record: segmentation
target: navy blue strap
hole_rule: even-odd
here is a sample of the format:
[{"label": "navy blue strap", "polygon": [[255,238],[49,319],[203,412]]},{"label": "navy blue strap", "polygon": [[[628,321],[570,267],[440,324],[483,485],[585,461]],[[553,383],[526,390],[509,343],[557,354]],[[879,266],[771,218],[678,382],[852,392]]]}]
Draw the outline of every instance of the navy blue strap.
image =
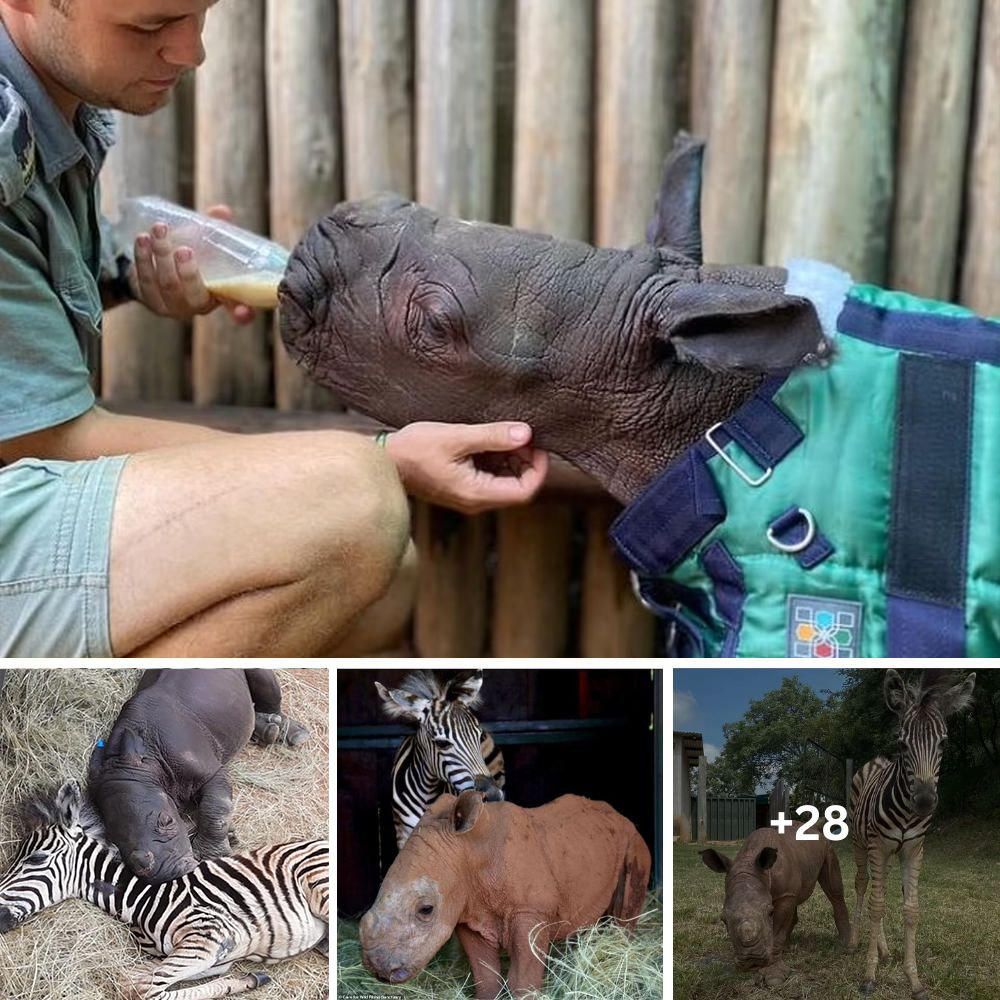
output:
[{"label": "navy blue strap", "polygon": [[975,370],[971,362],[904,354],[899,359],[895,448],[887,573],[887,651],[889,656],[963,656],[965,651],[965,589],[967,558],[973,401]]},{"label": "navy blue strap", "polygon": [[747,595],[743,572],[722,541],[717,540],[706,546],[700,557],[702,565],[713,584],[716,613],[726,626],[726,636],[719,655],[726,658],[735,656],[743,620],[743,610]]},{"label": "navy blue strap", "polygon": [[910,312],[880,307],[849,297],[837,320],[838,330],[856,338],[895,349],[951,358],[1000,364],[1000,322],[976,316],[949,316],[936,313]]}]

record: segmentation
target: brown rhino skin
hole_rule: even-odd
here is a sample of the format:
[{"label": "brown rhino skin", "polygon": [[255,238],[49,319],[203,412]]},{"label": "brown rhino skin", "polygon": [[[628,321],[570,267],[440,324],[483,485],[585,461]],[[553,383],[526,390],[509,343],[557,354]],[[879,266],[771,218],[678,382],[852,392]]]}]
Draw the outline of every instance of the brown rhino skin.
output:
[{"label": "brown rhino skin", "polygon": [[607,804],[568,794],[540,807],[527,810],[507,802],[484,803],[480,792],[468,791],[458,796],[442,795],[419,823],[386,875],[375,903],[360,922],[364,964],[378,979],[401,984],[421,970],[456,929],[471,964],[477,1000],[492,1000],[501,992],[500,949],[510,952],[509,987],[515,995],[531,994],[541,986],[546,968],[529,946],[529,931],[542,925],[531,937],[539,954],[546,957],[550,944],[609,915],[622,922],[634,919],[642,910],[650,869],[650,851],[632,823]]},{"label": "brown rhino skin", "polygon": [[809,898],[818,882],[832,904],[837,931],[842,944],[847,947],[850,935],[850,919],[845,900],[839,862],[832,843],[823,837],[818,824],[809,831],[820,834],[820,840],[798,840],[794,834],[803,824],[794,823],[781,834],[774,828],[758,828],[747,838],[734,860],[712,849],[701,852],[703,862],[713,870],[726,875],[723,917],[740,967],[763,969],[762,978],[769,985],[776,985],[787,977],[788,969],[780,962],[783,948],[797,920],[797,907]]}]

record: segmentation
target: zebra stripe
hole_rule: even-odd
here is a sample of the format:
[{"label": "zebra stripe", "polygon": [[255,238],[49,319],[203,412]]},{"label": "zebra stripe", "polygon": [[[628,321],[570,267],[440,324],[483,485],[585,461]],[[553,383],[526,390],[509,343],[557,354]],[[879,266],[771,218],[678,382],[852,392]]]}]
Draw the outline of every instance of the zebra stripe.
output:
[{"label": "zebra stripe", "polygon": [[120,859],[117,850],[96,838],[80,821],[81,795],[75,782],[60,788],[48,820],[27,835],[6,874],[0,878],[0,933],[11,930],[46,908],[69,898],[81,898],[128,924],[141,949],[165,959],[126,976],[126,995],[143,1000],[203,1000],[240,993],[270,981],[262,972],[217,980],[198,987],[166,992],[173,983],[225,974],[238,959],[271,964],[325,944],[328,931],[329,845],[321,841],[303,841],[265,847],[235,856],[202,861],[190,874],[155,886],[133,875]]},{"label": "zebra stripe", "polygon": [[398,689],[389,691],[376,682],[386,713],[393,717],[402,718],[418,727],[415,733],[404,738],[395,755],[392,772],[393,816],[398,848],[402,846],[432,803],[443,793],[456,794],[474,788],[481,789],[490,800],[502,799],[505,776],[503,756],[490,734],[483,730],[471,709],[478,705],[483,673],[479,670],[443,683],[430,673],[416,672],[407,676]]}]

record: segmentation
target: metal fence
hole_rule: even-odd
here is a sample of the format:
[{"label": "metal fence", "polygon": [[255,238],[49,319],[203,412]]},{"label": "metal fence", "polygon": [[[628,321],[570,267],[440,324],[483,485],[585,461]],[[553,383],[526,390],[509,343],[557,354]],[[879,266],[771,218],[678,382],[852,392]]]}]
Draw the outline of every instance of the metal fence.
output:
[{"label": "metal fence", "polygon": [[[756,795],[743,795],[741,796],[707,796],[707,839],[711,841],[728,841],[745,839],[756,827]],[[691,796],[692,830],[697,831],[699,818],[697,795]]]}]

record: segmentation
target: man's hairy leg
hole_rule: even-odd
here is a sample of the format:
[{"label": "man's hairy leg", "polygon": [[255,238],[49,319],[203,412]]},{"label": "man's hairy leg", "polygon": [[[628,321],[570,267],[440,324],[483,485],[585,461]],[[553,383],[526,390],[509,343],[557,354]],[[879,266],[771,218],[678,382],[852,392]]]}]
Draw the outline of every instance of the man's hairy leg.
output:
[{"label": "man's hairy leg", "polygon": [[123,469],[112,525],[110,576],[110,617],[112,645],[117,655],[198,656],[255,655],[311,656],[330,652],[362,612],[387,591],[395,576],[408,541],[408,508],[392,462],[371,442],[356,435],[325,431],[240,437],[233,436],[134,454]]}]

